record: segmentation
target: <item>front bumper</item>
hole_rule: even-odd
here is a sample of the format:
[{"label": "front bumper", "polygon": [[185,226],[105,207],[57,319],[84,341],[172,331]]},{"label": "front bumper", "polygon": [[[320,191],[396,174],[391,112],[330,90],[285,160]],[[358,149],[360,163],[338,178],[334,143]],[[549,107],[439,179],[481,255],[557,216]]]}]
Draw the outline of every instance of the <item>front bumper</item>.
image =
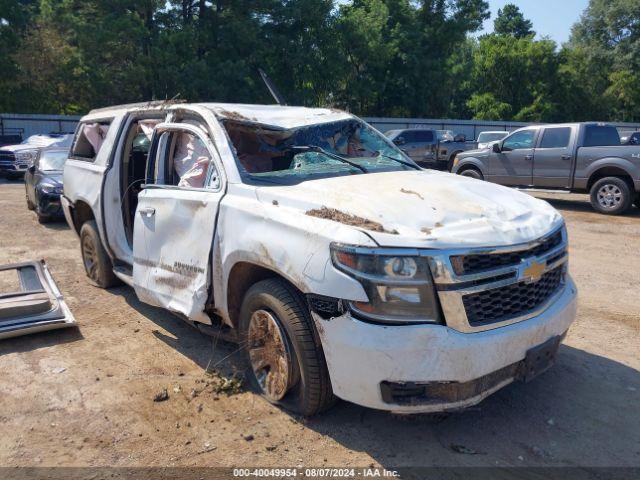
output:
[{"label": "front bumper", "polygon": [[[378,325],[362,322],[347,314],[327,320],[313,313],[314,320],[321,339],[334,393],[340,398],[366,407],[403,413],[425,413],[455,410],[475,405],[491,394],[515,380],[519,375],[519,363],[525,359],[528,351],[554,338],[564,335],[575,318],[577,289],[569,277],[561,295],[538,316],[506,326],[480,332],[463,333],[441,325],[392,326]],[[430,401],[407,404],[391,403],[383,398],[385,386],[391,383],[466,383],[476,381],[487,388],[468,389],[469,395],[450,400]],[[483,382],[487,378],[499,379],[493,382]]]},{"label": "front bumper", "polygon": [[73,212],[72,214],[73,204],[69,199],[63,195],[61,195],[60,198],[63,214],[68,225],[75,234],[78,235],[78,230],[76,230],[75,225],[73,219]]},{"label": "front bumper", "polygon": [[40,192],[38,196],[38,210],[40,214],[45,215],[52,217],[61,218],[64,216],[62,209],[60,200],[61,196],[60,194]]}]

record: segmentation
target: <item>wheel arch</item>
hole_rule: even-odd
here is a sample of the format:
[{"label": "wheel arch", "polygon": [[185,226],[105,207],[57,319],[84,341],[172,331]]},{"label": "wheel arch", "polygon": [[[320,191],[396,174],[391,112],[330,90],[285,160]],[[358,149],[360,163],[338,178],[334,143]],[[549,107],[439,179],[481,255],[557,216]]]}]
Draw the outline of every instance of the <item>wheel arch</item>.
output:
[{"label": "wheel arch", "polygon": [[484,166],[482,161],[474,157],[469,157],[461,160],[459,164],[456,167],[454,173],[459,174],[464,171],[473,168],[477,170],[481,173],[483,177],[487,177]]},{"label": "wheel arch", "polygon": [[600,179],[608,177],[617,177],[626,181],[633,190],[635,190],[633,176],[628,170],[619,165],[609,164],[601,165],[590,174],[587,183],[587,190],[590,191],[593,185]]},{"label": "wheel arch", "polygon": [[241,306],[247,291],[255,284],[263,280],[271,278],[276,278],[285,282],[297,291],[303,293],[297,285],[290,279],[268,266],[248,261],[239,261],[234,264],[229,272],[228,278],[226,284],[226,304],[229,321],[234,328],[238,328]]},{"label": "wheel arch", "polygon": [[77,200],[73,205],[71,213],[72,213],[73,225],[76,232],[79,236],[82,225],[86,222],[92,220],[96,220],[96,217],[92,208],[88,203],[82,200]]}]

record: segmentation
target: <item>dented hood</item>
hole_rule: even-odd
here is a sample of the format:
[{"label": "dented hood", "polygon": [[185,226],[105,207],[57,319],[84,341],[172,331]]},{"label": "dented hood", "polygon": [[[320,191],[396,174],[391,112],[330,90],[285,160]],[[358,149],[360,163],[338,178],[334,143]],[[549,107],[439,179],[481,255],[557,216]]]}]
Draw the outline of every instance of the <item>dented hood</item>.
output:
[{"label": "dented hood", "polygon": [[462,176],[432,171],[408,171],[346,176],[303,182],[294,186],[261,187],[257,189],[258,199],[271,203],[276,202],[281,207],[294,209],[306,215],[310,210],[326,208],[381,224],[385,232],[354,226],[368,233],[380,246],[447,248],[465,246],[499,246],[516,244],[533,240],[558,227],[563,221],[559,213],[546,202],[512,189]]}]

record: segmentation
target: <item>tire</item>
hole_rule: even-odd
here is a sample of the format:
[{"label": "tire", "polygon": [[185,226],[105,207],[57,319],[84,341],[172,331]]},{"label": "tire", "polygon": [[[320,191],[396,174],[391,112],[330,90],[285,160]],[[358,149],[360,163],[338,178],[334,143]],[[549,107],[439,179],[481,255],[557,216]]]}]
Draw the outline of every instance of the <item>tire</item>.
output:
[{"label": "tire", "polygon": [[459,173],[459,175],[472,178],[479,180],[484,180],[484,178],[481,172],[474,168],[468,168]]},{"label": "tire", "polygon": [[460,153],[462,153],[462,151],[458,151],[456,152],[455,152],[450,156],[448,161],[447,164],[447,171],[450,172],[452,171],[454,161],[456,156]]},{"label": "tire", "polygon": [[640,208],[640,193],[637,193],[634,200],[634,205],[638,208]]},{"label": "tire", "polygon": [[633,195],[632,190],[628,183],[623,179],[618,177],[605,177],[595,182],[591,188],[590,193],[590,199],[592,207],[599,213],[611,215],[619,215],[624,213],[630,208],[633,201]]},{"label": "tire", "polygon": [[102,288],[108,288],[119,284],[120,282],[113,272],[113,266],[101,242],[98,232],[96,221],[92,220],[84,223],[81,228],[80,233],[81,251],[85,271],[91,283],[96,286]]},{"label": "tire", "polygon": [[294,287],[280,279],[266,279],[255,284],[247,292],[243,300],[240,316],[240,337],[247,362],[247,376],[252,387],[270,402],[281,406],[303,416],[313,416],[332,406],[335,402],[320,340],[315,328],[305,299]]},{"label": "tire", "polygon": [[47,215],[46,215],[36,212],[37,216],[37,219],[40,224],[45,224],[50,222],[51,221],[51,217]]}]

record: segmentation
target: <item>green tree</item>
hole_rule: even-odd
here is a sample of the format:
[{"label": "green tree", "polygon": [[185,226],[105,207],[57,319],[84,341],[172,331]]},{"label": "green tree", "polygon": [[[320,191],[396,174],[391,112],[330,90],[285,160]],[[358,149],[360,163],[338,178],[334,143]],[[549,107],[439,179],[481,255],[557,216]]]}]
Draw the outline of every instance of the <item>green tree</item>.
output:
[{"label": "green tree", "polygon": [[574,25],[568,48],[572,67],[579,72],[576,86],[581,92],[581,96],[591,99],[585,106],[591,117],[596,119],[640,121],[640,104],[636,101],[640,94],[640,85],[634,79],[640,72],[640,0],[592,0],[579,21]]},{"label": "green tree", "polygon": [[494,21],[494,32],[499,35],[503,35],[512,36],[517,38],[521,38],[535,35],[532,22],[524,17],[518,6],[514,4],[506,4],[503,9],[499,9],[495,20]]},{"label": "green tree", "polygon": [[[475,93],[467,104],[476,118],[488,119],[488,115],[496,115],[493,120],[512,119],[526,121],[551,121],[557,119],[555,94],[557,87],[559,60],[555,42],[547,39],[536,41],[530,36],[517,39],[499,35],[488,35],[481,38],[474,55],[473,82]],[[506,118],[497,115],[506,115],[511,114]]]}]

